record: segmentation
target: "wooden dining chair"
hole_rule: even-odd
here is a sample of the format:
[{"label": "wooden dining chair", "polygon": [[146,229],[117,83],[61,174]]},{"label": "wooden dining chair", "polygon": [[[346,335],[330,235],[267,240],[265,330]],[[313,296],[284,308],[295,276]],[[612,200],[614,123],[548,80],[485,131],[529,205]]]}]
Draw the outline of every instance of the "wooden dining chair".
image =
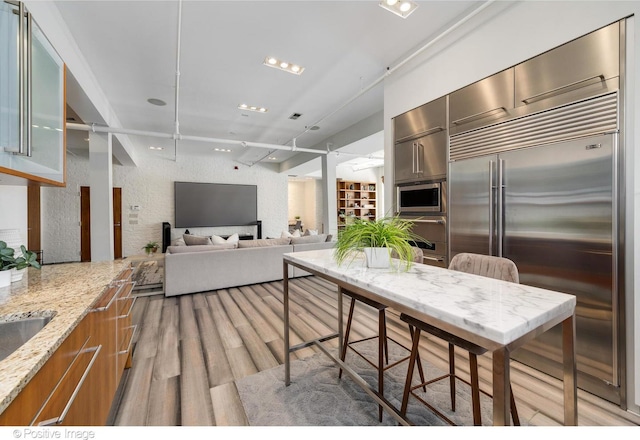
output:
[{"label": "wooden dining chair", "polygon": [[[397,341],[388,335],[386,329],[386,305],[353,292],[343,289],[341,292],[351,298],[349,312],[345,332],[343,346],[340,358],[344,363],[348,349],[350,349],[355,353],[362,358],[378,372],[378,392],[384,396],[384,372],[393,367],[410,359],[410,348]],[[356,301],[360,302],[374,308],[378,311],[378,334],[373,336],[351,341],[349,339],[352,324]],[[379,346],[377,363],[372,362],[367,356],[358,351],[357,343],[379,338]],[[389,363],[389,356],[388,341],[391,341],[406,350],[408,355],[390,364]],[[421,249],[416,246],[412,247],[414,263],[423,263],[423,253]],[[424,375],[421,362],[418,358],[417,362],[420,379],[424,382]],[[382,406],[379,406],[379,420],[382,421]],[[339,369],[339,379],[342,375],[342,368]],[[392,258],[397,258],[397,254],[392,254]],[[413,331],[410,325],[409,330],[412,335]]]},{"label": "wooden dining chair", "polygon": [[[415,393],[414,390],[444,379],[449,378],[451,404],[452,412],[456,409],[455,397],[456,393],[456,378],[471,387],[474,425],[481,425],[480,398],[480,392],[492,398],[492,396],[479,388],[479,381],[477,357],[486,353],[486,349],[464,339],[451,334],[406,314],[401,314],[401,320],[409,324],[412,336],[412,343],[411,356],[402,401],[401,414],[406,417],[409,395],[413,396],[450,424],[454,424],[451,420]],[[415,362],[420,360],[419,349],[420,333],[423,331],[438,337],[448,342],[449,372],[443,375],[425,382],[421,375],[421,384],[411,386]],[[514,262],[505,258],[469,253],[461,253],[454,256],[448,269],[512,282],[519,283],[519,277],[518,270]],[[454,350],[456,346],[468,351],[470,366],[470,382],[456,375]],[[510,384],[510,407],[514,425],[520,425],[512,389]]]}]

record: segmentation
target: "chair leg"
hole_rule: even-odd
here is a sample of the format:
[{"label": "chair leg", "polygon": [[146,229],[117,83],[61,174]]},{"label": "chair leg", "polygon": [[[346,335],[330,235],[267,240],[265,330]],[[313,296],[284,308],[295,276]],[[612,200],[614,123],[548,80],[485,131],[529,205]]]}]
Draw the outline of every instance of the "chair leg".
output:
[{"label": "chair leg", "polygon": [[477,357],[474,353],[469,353],[472,395],[473,415],[474,425],[479,426],[482,424],[481,420],[479,388],[479,377],[478,370]]},{"label": "chair leg", "polygon": [[[349,336],[355,305],[355,300],[353,297],[351,300],[349,313],[344,338],[341,356],[340,355],[340,359],[344,362],[346,355],[348,344]],[[342,367],[339,370],[339,379],[342,375]]]},{"label": "chair leg", "polygon": [[455,413],[456,407],[456,394],[455,371],[455,348],[453,344],[449,344],[448,350],[449,358],[449,374],[450,390],[451,408]]},{"label": "chair leg", "polygon": [[383,338],[384,346],[385,360],[385,364],[388,365],[389,361],[389,356],[388,341],[386,333],[386,317],[385,310],[383,309],[379,311],[379,322],[380,322],[384,323],[379,327],[384,329],[384,334],[381,333],[379,336]]},{"label": "chair leg", "polygon": [[[426,393],[426,388],[424,372],[419,353],[419,347],[417,353],[416,358],[418,369],[420,380],[423,385],[422,388],[425,393]],[[413,344],[414,336],[414,330],[413,326],[409,325],[409,328],[410,336]]]},{"label": "chair leg", "polygon": [[408,400],[410,392],[412,379],[417,356],[420,338],[420,329],[416,328],[412,338],[412,347],[409,362],[406,380],[403,395],[402,403],[400,412],[403,417],[406,416],[406,412],[408,404]]}]

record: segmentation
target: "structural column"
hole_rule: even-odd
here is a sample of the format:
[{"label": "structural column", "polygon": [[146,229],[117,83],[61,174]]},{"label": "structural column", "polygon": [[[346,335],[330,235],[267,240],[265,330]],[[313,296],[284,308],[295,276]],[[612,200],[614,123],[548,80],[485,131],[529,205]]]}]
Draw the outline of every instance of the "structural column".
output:
[{"label": "structural column", "polygon": [[337,221],[337,199],[336,176],[336,165],[337,161],[334,154],[327,154],[322,156],[322,206],[323,218],[322,216],[323,233],[331,234],[336,237],[338,232]]},{"label": "structural column", "polygon": [[112,158],[112,133],[99,133],[89,132],[89,167],[90,175],[89,179],[90,187],[91,247],[91,258],[92,262],[114,260],[113,211]]}]

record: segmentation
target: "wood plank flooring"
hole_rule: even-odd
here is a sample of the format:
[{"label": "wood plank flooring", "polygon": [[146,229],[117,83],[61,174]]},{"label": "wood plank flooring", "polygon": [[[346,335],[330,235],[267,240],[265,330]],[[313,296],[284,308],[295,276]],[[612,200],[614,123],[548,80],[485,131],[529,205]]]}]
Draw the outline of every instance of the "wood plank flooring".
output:
[{"label": "wood plank flooring", "polygon": [[[262,284],[169,298],[160,295],[139,297],[133,309],[133,322],[138,325],[134,349],[132,368],[126,371],[110,416],[110,424],[122,426],[248,425],[234,381],[284,363],[283,290],[282,281]],[[314,276],[290,280],[292,292],[290,305],[291,345],[332,332],[337,326],[337,290],[335,285]],[[512,360],[512,383],[521,419],[531,425],[556,426],[562,424],[562,383],[554,378]],[[631,426],[640,424],[640,418],[580,389],[578,395],[579,425],[584,426]],[[377,312],[358,303],[352,327],[353,339],[377,334]],[[421,342],[421,355],[444,371],[448,368],[446,346],[442,341],[424,336]],[[392,309],[387,311],[388,335],[408,346],[410,339],[406,325]],[[491,390],[491,355],[479,358],[481,388]],[[468,376],[468,361],[462,350],[457,350],[456,365],[462,376]],[[316,353],[316,348],[310,347],[293,353],[292,358],[305,358]],[[345,322],[349,304],[345,301]],[[335,339],[327,343],[338,346]]]}]

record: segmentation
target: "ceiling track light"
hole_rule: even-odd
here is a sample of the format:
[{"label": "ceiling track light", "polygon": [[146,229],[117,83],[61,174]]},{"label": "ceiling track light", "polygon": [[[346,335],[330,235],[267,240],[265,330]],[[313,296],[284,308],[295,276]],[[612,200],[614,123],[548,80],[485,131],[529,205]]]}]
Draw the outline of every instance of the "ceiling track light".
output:
[{"label": "ceiling track light", "polygon": [[295,64],[275,58],[276,57],[267,56],[264,61],[263,64],[267,66],[282,70],[296,75],[301,75],[305,69],[305,68],[299,65]]},{"label": "ceiling track light", "polygon": [[379,6],[403,18],[406,18],[418,8],[418,4],[412,1],[406,0],[382,0],[379,2]]},{"label": "ceiling track light", "polygon": [[228,152],[226,153],[233,151],[230,149],[218,148],[214,148],[214,151],[223,152]]},{"label": "ceiling track light", "polygon": [[243,103],[243,104],[238,105],[238,109],[252,111],[260,113],[265,113],[269,110],[264,107],[252,106]]}]

